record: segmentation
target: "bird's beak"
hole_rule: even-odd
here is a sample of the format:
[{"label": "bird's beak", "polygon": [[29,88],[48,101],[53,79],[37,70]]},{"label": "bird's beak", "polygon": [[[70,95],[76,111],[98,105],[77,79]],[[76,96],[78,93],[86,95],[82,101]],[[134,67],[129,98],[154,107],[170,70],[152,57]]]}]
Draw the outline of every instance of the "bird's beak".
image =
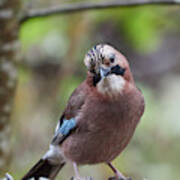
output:
[{"label": "bird's beak", "polygon": [[100,74],[101,78],[104,78],[110,74],[111,68],[106,68],[100,67]]}]

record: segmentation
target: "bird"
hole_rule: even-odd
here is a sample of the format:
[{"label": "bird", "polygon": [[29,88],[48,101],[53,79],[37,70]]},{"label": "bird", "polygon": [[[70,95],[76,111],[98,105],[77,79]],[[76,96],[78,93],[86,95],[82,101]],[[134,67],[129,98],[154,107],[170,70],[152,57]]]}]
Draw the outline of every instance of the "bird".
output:
[{"label": "bird", "polygon": [[[68,101],[65,109],[60,118],[56,127],[55,132],[48,150],[45,154],[29,171],[21,180],[27,180],[31,178],[37,180],[41,178],[46,178],[51,180],[55,179],[59,172],[67,162],[71,162],[73,164],[75,175],[73,180],[84,180],[79,173],[79,166],[84,165],[90,165],[102,163],[106,164],[111,168],[115,175],[112,179],[117,180],[129,180],[131,179],[126,177],[111,163],[125,148],[129,143],[144,112],[145,102],[141,91],[136,86],[128,61],[125,56],[109,44],[97,44],[87,52],[84,59],[84,63],[87,69],[87,77],[73,92]],[[91,179],[87,177],[86,179]]]}]

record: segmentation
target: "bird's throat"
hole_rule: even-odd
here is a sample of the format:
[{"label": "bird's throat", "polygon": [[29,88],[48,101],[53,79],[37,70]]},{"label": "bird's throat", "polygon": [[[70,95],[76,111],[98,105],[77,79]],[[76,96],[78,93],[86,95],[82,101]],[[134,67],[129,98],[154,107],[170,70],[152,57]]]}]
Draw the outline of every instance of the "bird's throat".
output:
[{"label": "bird's throat", "polygon": [[123,77],[118,75],[117,75],[114,74],[110,75],[100,80],[97,84],[97,88],[98,92],[105,95],[112,96],[120,94],[123,90],[125,85],[125,81]]}]

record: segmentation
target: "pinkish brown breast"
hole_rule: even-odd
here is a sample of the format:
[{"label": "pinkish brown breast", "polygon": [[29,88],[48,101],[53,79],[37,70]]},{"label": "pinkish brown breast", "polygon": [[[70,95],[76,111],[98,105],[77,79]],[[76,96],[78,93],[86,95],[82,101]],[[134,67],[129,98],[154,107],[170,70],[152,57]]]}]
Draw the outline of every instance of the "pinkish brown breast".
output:
[{"label": "pinkish brown breast", "polygon": [[131,85],[121,94],[114,99],[104,98],[98,95],[96,96],[89,94],[77,118],[78,120],[78,128],[75,133],[74,133],[65,140],[62,145],[63,147],[64,155],[69,159],[79,164],[92,164],[111,161],[120,154],[125,147],[126,147],[134,133],[136,127],[143,113],[144,109],[144,99],[142,95],[138,89]]}]

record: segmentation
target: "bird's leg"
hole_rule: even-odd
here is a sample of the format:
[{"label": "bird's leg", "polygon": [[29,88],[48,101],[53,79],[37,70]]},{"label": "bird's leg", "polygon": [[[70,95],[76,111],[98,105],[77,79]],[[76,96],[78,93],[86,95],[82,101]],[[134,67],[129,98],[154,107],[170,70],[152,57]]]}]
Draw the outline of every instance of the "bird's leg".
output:
[{"label": "bird's leg", "polygon": [[80,176],[77,164],[74,162],[73,161],[73,165],[75,174],[75,179],[80,180],[81,179]]},{"label": "bird's leg", "polygon": [[84,178],[80,177],[80,176],[77,164],[74,162],[73,163],[74,170],[75,174],[75,177],[71,178],[71,180],[94,180],[90,177]]},{"label": "bird's leg", "polygon": [[111,180],[133,180],[130,178],[128,178],[123,175],[119,170],[118,172],[118,168],[117,170],[109,161],[107,164],[112,170],[115,174],[115,177],[112,177],[108,179]]}]

